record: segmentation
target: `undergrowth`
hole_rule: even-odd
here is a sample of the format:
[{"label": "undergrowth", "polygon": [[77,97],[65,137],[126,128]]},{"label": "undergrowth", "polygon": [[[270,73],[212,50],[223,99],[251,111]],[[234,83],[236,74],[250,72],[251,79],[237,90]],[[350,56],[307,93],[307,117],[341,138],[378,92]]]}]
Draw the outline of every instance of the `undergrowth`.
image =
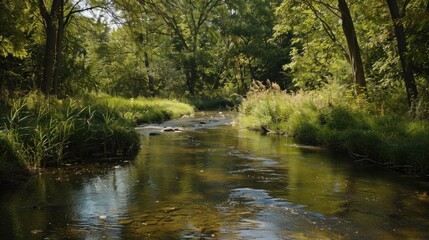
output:
[{"label": "undergrowth", "polygon": [[304,144],[324,146],[335,150],[348,152],[360,161],[366,161],[395,168],[407,169],[421,175],[427,175],[429,171],[429,121],[423,117],[425,113],[416,113],[424,118],[418,119],[409,117],[406,113],[399,113],[383,111],[381,107],[375,103],[371,103],[362,98],[352,98],[345,87],[332,85],[317,91],[291,94],[275,91],[250,92],[240,107],[240,115],[238,120],[240,124],[251,129],[259,129],[264,126],[272,131],[292,137],[299,143]]},{"label": "undergrowth", "polygon": [[235,94],[227,98],[225,97],[208,97],[190,98],[183,100],[186,102],[195,107],[196,109],[201,110],[211,110],[228,109],[232,109],[237,105],[239,104],[242,98],[242,96]]}]

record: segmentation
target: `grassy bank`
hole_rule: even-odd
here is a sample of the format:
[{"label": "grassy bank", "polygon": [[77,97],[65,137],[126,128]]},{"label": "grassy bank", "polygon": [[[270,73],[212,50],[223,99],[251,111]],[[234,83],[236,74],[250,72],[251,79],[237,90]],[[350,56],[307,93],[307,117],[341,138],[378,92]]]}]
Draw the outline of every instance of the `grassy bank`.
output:
[{"label": "grassy bank", "polygon": [[292,137],[299,143],[304,144],[324,146],[333,149],[350,153],[357,160],[414,172],[419,175],[429,175],[429,169],[429,124],[428,120],[415,120],[403,115],[382,112],[378,107],[363,100],[350,98],[339,89],[331,90],[325,89],[317,92],[299,93],[291,95],[280,92],[262,92],[250,94],[240,107],[239,123],[246,127],[260,130],[262,125],[275,132]]},{"label": "grassy bank", "polygon": [[193,108],[188,105],[174,101],[157,99],[136,99],[132,100],[108,96],[98,97],[91,96],[84,99],[66,99],[60,100],[53,98],[48,99],[36,93],[32,93],[24,97],[10,101],[9,106],[5,107],[7,114],[1,116],[0,149],[0,183],[15,182],[17,177],[26,175],[30,172],[46,166],[59,166],[69,162],[78,160],[82,161],[132,155],[136,153],[140,145],[139,135],[133,127],[140,122],[157,122],[176,117],[193,112]]},{"label": "grassy bank", "polygon": [[137,124],[159,122],[180,117],[184,115],[191,114],[194,112],[193,106],[174,100],[151,98],[143,98],[127,99],[120,97],[113,97],[104,95],[93,98],[97,104],[105,105],[117,112],[126,119]]}]

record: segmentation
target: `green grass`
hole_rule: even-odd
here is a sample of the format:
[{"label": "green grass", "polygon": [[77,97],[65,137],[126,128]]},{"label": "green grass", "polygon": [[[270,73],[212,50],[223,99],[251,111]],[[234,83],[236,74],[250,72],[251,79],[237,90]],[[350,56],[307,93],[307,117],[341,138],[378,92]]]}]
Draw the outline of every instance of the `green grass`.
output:
[{"label": "green grass", "polygon": [[240,115],[238,120],[241,125],[253,129],[259,129],[263,125],[276,132],[295,138],[297,142],[304,144],[324,146],[335,150],[347,152],[362,159],[366,158],[368,162],[374,162],[391,167],[404,167],[409,165],[414,172],[420,175],[428,175],[429,169],[429,121],[412,119],[405,114],[401,115],[393,113],[374,114],[375,107],[361,99],[351,99],[345,94],[341,94],[337,91],[327,92],[320,91],[316,92],[291,94],[267,92],[256,94],[250,94],[240,107]]},{"label": "green grass", "polygon": [[104,96],[95,97],[95,102],[98,104],[106,105],[110,108],[119,113],[125,118],[138,124],[159,122],[180,117],[184,115],[192,114],[194,112],[194,108],[187,104],[174,100],[151,98],[143,98],[127,99],[120,97]]},{"label": "green grass", "polygon": [[60,164],[78,159],[88,160],[100,157],[122,156],[135,153],[139,147],[139,135],[134,129],[134,124],[107,106],[91,104],[71,99],[59,100],[54,98],[48,99],[36,93],[32,93],[25,97],[13,100],[8,116],[4,116],[4,128],[1,140],[6,142],[7,150],[2,150],[0,158],[4,170],[11,163],[20,163],[15,166],[23,166],[28,169],[36,169],[41,167]]}]

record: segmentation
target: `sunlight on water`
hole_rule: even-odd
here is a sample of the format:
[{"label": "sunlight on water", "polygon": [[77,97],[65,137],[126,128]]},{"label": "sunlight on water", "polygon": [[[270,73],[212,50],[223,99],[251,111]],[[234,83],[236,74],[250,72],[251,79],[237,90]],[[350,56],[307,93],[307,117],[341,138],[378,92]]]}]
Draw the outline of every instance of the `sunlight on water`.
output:
[{"label": "sunlight on water", "polygon": [[[232,126],[232,122],[222,114],[211,115],[198,116],[158,125],[142,126],[142,148],[135,160],[82,166],[71,166],[62,170],[53,169],[36,177],[26,184],[5,188],[0,193],[0,212],[2,216],[0,224],[0,239],[262,239],[429,239],[429,212],[428,183],[406,178],[385,170],[353,165],[346,159],[319,148],[300,147],[285,138],[276,136],[264,136]],[[176,132],[161,132],[167,126],[181,129]],[[151,131],[159,131],[160,135],[148,137]]]}]

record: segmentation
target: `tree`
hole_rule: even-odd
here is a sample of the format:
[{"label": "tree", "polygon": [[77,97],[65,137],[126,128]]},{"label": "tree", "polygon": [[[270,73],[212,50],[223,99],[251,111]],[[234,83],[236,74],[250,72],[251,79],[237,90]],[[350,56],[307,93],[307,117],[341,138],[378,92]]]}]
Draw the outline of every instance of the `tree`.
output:
[{"label": "tree", "polygon": [[[357,39],[352,17],[346,1],[342,0],[337,0],[337,6],[330,4],[330,1],[308,0],[299,1],[293,0],[285,0],[277,10],[277,16],[281,18],[280,22],[276,27],[276,35],[290,31],[294,33],[296,53],[298,59],[312,50],[307,47],[314,47],[315,51],[311,61],[316,62],[315,66],[326,65],[330,68],[328,63],[324,63],[320,62],[323,58],[328,56],[333,57],[332,53],[326,52],[330,48],[335,47],[337,52],[341,53],[348,62],[353,76],[353,81],[356,86],[356,93],[359,94],[365,91],[366,87],[366,82],[363,65],[360,53],[360,48]],[[340,21],[343,34],[337,34]],[[344,37],[346,41],[347,49],[344,46]],[[325,41],[328,39],[331,41],[331,44]],[[334,75],[331,71],[328,75]],[[292,64],[297,63],[294,60]]]},{"label": "tree", "polygon": [[41,89],[44,94],[49,95],[51,92],[51,88],[53,80],[54,67],[56,58],[55,56],[56,52],[57,40],[58,19],[60,10],[62,6],[63,2],[62,0],[52,0],[50,7],[50,11],[46,6],[44,0],[38,0],[39,9],[44,21],[46,37],[45,49],[44,58],[43,69],[43,73],[41,85]]},{"label": "tree", "polygon": [[149,0],[145,1],[141,0],[139,2],[143,7],[148,18],[157,18],[162,21],[164,28],[164,34],[170,35],[176,50],[180,55],[178,59],[184,71],[186,78],[186,83],[191,96],[196,95],[195,86],[200,77],[198,68],[200,64],[200,55],[204,50],[204,35],[210,35],[212,15],[221,2],[221,0],[200,0],[196,1],[184,0],[180,0],[173,2],[166,0]]},{"label": "tree", "polygon": [[354,82],[356,85],[356,91],[358,95],[366,91],[366,83],[363,64],[362,59],[360,52],[360,48],[358,43],[354,25],[350,12],[349,8],[345,0],[338,0],[338,7],[341,14],[342,28],[347,41],[347,45],[349,54],[349,60],[351,67],[353,75]]},{"label": "tree", "polygon": [[[404,16],[401,16],[398,5],[397,0],[386,0],[390,13],[393,23],[395,32],[395,36],[397,41],[398,52],[400,60],[402,71],[402,76],[405,83],[406,91],[407,93],[408,103],[414,113],[416,101],[418,94],[417,87],[415,82],[413,70],[412,65],[408,59],[407,54],[407,49],[406,36],[403,24],[401,22],[401,18]],[[404,10],[403,14],[405,14],[406,5],[404,5]],[[406,1],[406,3],[410,1]]]},{"label": "tree", "polygon": [[84,1],[80,0],[72,2],[68,0],[51,0],[48,8],[44,0],[37,0],[39,10],[42,17],[45,29],[45,47],[43,67],[43,74],[41,82],[41,89],[44,94],[48,95],[52,93],[57,95],[60,78],[60,74],[62,67],[62,58],[64,34],[66,28],[72,19],[73,15],[86,11],[98,8],[104,8],[100,5],[96,5],[88,7],[81,7]]},{"label": "tree", "polygon": [[244,93],[248,92],[248,87],[254,79],[263,81],[270,80],[281,84],[284,89],[288,84],[285,72],[282,69],[283,65],[290,62],[289,51],[290,53],[290,36],[287,34],[283,34],[275,39],[272,38],[275,21],[274,11],[281,1],[273,0],[269,1],[249,0],[239,0],[228,3],[228,10],[225,15],[230,14],[221,20],[222,35],[230,40],[229,58],[231,62],[230,66],[232,78],[236,79],[236,84],[239,92]]}]

